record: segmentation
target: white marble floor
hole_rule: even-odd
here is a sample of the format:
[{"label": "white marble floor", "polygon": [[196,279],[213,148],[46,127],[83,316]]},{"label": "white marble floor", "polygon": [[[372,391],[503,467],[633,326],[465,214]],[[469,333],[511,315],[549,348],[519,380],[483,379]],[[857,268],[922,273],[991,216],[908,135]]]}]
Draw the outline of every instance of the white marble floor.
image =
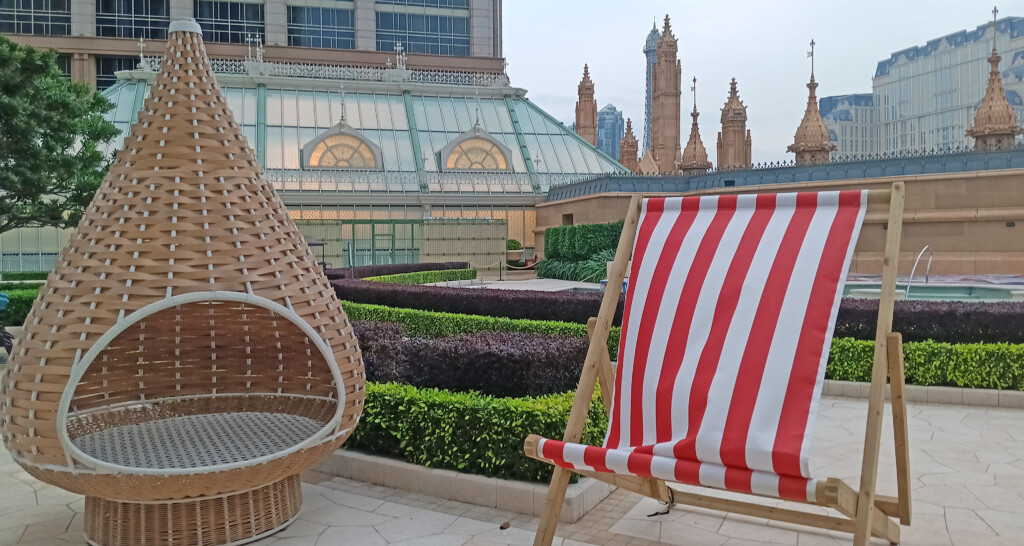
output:
[{"label": "white marble floor", "polygon": [[[917,546],[1021,546],[1024,542],[1024,410],[918,404],[910,406],[911,459],[913,483],[913,525],[903,528],[903,544]],[[281,532],[256,544],[280,546],[305,545],[464,545],[531,544],[538,519],[534,517],[484,508],[313,473],[304,474],[304,506],[297,521]],[[647,517],[661,508],[656,503],[620,489],[579,522],[560,525],[557,543],[563,546],[657,544],[736,546],[771,544],[806,546],[851,544],[851,536],[679,506],[664,516]],[[82,498],[34,480],[12,461],[7,452],[0,450],[0,545],[55,545],[84,544],[81,528]],[[813,476],[836,477],[858,484],[866,405],[862,400],[824,399],[816,426],[817,436],[811,463]],[[883,433],[883,452],[879,481],[880,493],[895,494],[891,425]]]}]

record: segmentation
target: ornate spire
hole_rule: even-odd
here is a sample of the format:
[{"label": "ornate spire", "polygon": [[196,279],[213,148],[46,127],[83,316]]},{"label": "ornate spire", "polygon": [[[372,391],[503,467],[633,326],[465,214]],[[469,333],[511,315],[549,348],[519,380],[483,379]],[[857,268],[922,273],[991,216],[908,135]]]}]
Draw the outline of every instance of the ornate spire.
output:
[{"label": "ornate spire", "polygon": [[664,26],[659,41],[658,48],[659,54],[663,49],[667,52],[671,53],[673,57],[678,50],[678,45],[677,40],[674,35],[671,28],[670,17],[666,14],[664,21]]},{"label": "ornate spire", "polygon": [[595,87],[589,73],[589,66],[585,63],[582,80],[578,85],[578,101],[576,105],[576,133],[592,144],[596,146],[597,140],[597,104],[594,98]]},{"label": "ornate spire", "polygon": [[633,133],[631,125],[631,120],[627,117],[624,135],[620,144],[620,163],[629,170],[635,172],[637,168],[638,160],[638,142]]},{"label": "ornate spire", "polygon": [[813,69],[813,51],[815,43],[812,39],[810,43],[811,50],[808,54],[812,64],[810,81],[807,85],[809,92],[807,104],[803,118],[794,136],[794,143],[787,147],[787,151],[796,153],[796,165],[822,164],[828,162],[830,152],[836,149],[836,145],[832,144],[828,130],[820,114],[816,97],[816,89],[818,85],[814,80]]},{"label": "ornate spire", "polygon": [[706,173],[709,168],[713,165],[709,162],[706,149],[702,142],[699,132],[698,120],[699,114],[696,107],[696,78],[694,76],[692,90],[694,98],[694,106],[691,114],[692,122],[689,139],[681,155],[681,160],[677,168],[683,176],[688,176]]},{"label": "ornate spire", "polygon": [[967,130],[966,134],[975,139],[975,150],[982,151],[1011,149],[1014,145],[1015,136],[1024,132],[1018,124],[1014,110],[1006,99],[998,66],[1002,58],[998,53],[996,45],[996,17],[999,11],[994,8],[992,25],[993,33],[993,48],[992,53],[988,60],[991,67],[986,92],[975,114],[972,127]]},{"label": "ornate spire", "polygon": [[751,143],[750,132],[746,128],[747,117],[746,106],[739,98],[736,79],[732,78],[730,85],[730,92],[726,102],[722,109],[721,118],[722,130],[718,134],[717,150],[718,170],[743,169],[751,168]]}]

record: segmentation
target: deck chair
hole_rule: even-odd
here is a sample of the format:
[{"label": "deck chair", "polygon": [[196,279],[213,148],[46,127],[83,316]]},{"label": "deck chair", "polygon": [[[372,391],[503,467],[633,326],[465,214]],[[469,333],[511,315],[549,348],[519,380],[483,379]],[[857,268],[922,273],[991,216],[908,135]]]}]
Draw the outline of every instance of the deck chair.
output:
[{"label": "deck chair", "polygon": [[[891,327],[905,188],[900,182],[885,190],[632,199],[598,316],[590,321],[590,345],[563,440],[559,441],[530,435],[524,444],[527,456],[556,465],[534,545],[551,545],[570,474],[589,476],[670,504],[681,504],[854,533],[856,546],[867,545],[873,535],[898,544],[901,524],[911,523],[909,469],[901,337]],[[858,490],[837,479],[817,480],[810,476],[808,458],[833,329],[853,250],[868,206],[889,206],[886,245],[861,480]],[[891,380],[898,496],[889,498],[875,493],[887,374]],[[597,379],[609,414],[609,426],[603,448],[579,444]],[[606,345],[623,277],[632,256],[616,370],[612,369]],[[713,489],[834,508],[838,514],[829,515],[714,496]],[[682,491],[670,482],[710,488],[708,494]]]}]

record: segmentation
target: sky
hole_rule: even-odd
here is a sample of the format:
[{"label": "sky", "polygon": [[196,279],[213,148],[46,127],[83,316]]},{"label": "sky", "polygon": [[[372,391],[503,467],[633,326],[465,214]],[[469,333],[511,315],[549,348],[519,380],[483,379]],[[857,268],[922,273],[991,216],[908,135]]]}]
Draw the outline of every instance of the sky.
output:
[{"label": "sky", "polygon": [[[859,0],[855,2],[783,0],[503,0],[503,46],[512,85],[526,89],[531,100],[568,125],[574,120],[577,89],[585,62],[589,65],[599,109],[611,102],[633,121],[634,133],[643,147],[645,72],[644,41],[656,20],[660,30],[668,13],[678,46],[682,70],[682,145],[689,136],[692,96],[689,91],[692,78],[697,77],[697,104],[701,137],[714,164],[720,110],[728,95],[730,78],[736,77],[740,98],[748,108],[748,127],[752,134],[752,158],[755,163],[791,159],[794,155],[786,152],[806,108],[810,61],[806,56],[812,38],[815,42],[815,75],[818,97],[871,92],[871,80],[878,62],[889,58],[892,53],[946,35],[985,24],[992,18],[992,4],[975,0]],[[1001,1],[998,16],[1024,16],[1024,0]]]}]

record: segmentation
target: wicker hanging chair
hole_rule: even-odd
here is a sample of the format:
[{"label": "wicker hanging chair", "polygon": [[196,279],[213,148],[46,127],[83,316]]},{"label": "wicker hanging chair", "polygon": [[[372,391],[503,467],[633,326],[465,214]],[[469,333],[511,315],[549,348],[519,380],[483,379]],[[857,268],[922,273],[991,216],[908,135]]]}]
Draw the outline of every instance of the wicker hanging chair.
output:
[{"label": "wicker hanging chair", "polygon": [[346,441],[361,414],[365,380],[360,352],[347,317],[298,229],[264,177],[217,85],[197,23],[190,19],[171,22],[165,59],[131,133],[36,301],[13,348],[2,383],[0,431],[7,449],[21,466],[42,481],[86,495],[86,536],[92,544],[116,545],[239,544],[264,536],[291,522],[302,503],[298,475]]}]

